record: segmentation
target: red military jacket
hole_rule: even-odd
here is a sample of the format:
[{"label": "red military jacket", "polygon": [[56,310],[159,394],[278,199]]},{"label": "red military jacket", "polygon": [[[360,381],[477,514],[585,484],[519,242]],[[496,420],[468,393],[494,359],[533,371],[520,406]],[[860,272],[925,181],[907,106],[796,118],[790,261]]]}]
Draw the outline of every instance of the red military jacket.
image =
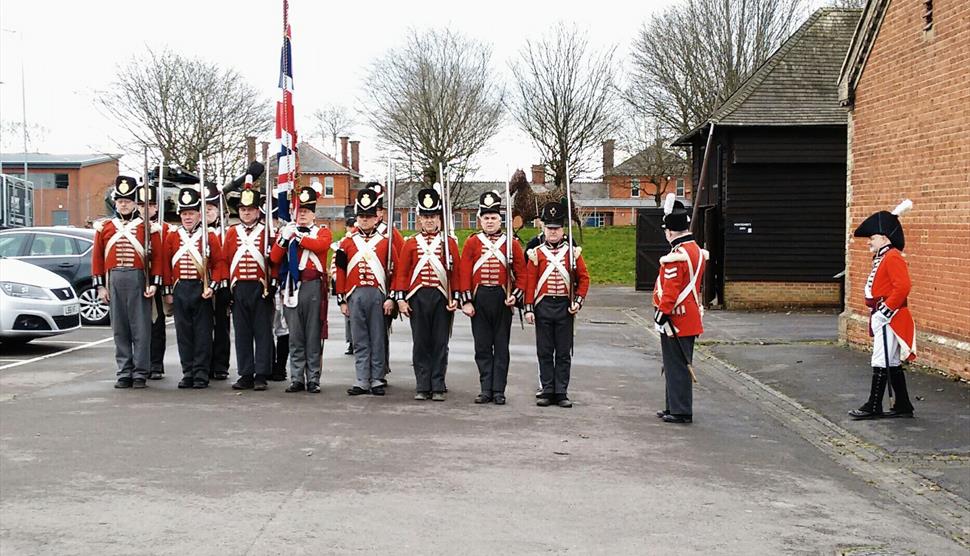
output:
[{"label": "red military jacket", "polygon": [[[468,237],[463,247],[461,271],[462,277],[462,289],[467,295],[467,302],[473,298],[478,287],[484,285],[508,287],[508,270],[507,237],[503,232],[490,237],[483,231]],[[519,299],[523,296],[526,285],[526,266],[524,252],[518,241],[513,239],[512,244],[512,275],[513,279],[512,290],[507,293]]]},{"label": "red military jacket", "polygon": [[[366,234],[359,230],[342,239],[335,254],[336,292],[339,303],[344,303],[357,287],[376,287],[389,296],[388,287],[391,277],[388,268],[388,240],[386,236],[376,232]],[[391,256],[396,259],[399,255],[391,242]]]},{"label": "red military jacket", "polygon": [[873,267],[865,286],[866,303],[874,313],[880,311],[890,319],[888,326],[899,341],[901,348],[901,359],[911,361],[916,358],[915,333],[915,324],[907,302],[907,298],[912,286],[907,264],[901,252],[891,246],[885,246],[873,259]]},{"label": "red military jacket", "polygon": [[[396,300],[408,300],[422,287],[436,288],[448,299],[460,300],[462,291],[461,274],[461,259],[458,245],[455,237],[449,237],[448,242],[452,266],[450,270],[446,270],[444,249],[443,234],[439,232],[434,234],[419,233],[405,240],[394,273],[394,287]],[[446,290],[444,283],[446,278],[448,282],[448,290]]]},{"label": "red military jacket", "polygon": [[[273,285],[275,275],[274,268],[268,255],[270,249],[266,244],[265,234],[266,226],[259,221],[248,227],[241,223],[230,227],[226,232],[223,249],[229,275],[229,286],[231,287],[238,281],[258,281],[266,286]],[[271,238],[276,236],[271,229]]]},{"label": "red military jacket", "polygon": [[299,263],[298,267],[303,275],[319,273],[319,278],[324,279],[327,274],[326,262],[332,239],[332,234],[327,226],[320,226],[312,225],[302,237],[294,236],[289,240],[283,239],[281,234],[282,230],[278,233],[270,254],[272,265],[280,265],[284,259],[290,241],[298,241],[297,255]]},{"label": "red military jacket", "polygon": [[182,226],[177,227],[173,232],[169,232],[165,238],[163,251],[166,263],[164,280],[167,294],[171,294],[178,281],[183,279],[198,280],[202,279],[202,230],[208,234],[209,254],[204,272],[208,275],[210,289],[216,289],[224,285],[228,277],[227,265],[223,255],[221,243],[217,234],[201,225],[195,228],[191,234]]},{"label": "red military jacket", "polygon": [[[400,231],[396,228],[391,228],[393,237],[392,243],[396,253],[400,253],[403,248],[404,238]],[[386,236],[388,227],[387,223],[382,220],[377,224],[377,232]]]},{"label": "red military jacket", "polygon": [[660,266],[653,294],[653,303],[657,311],[671,316],[671,322],[679,336],[697,336],[703,333],[702,316],[702,305],[700,299],[702,279],[709,253],[695,242],[691,234],[674,240],[671,252],[660,258]]},{"label": "red military jacket", "polygon": [[[141,216],[127,221],[116,218],[99,221],[93,225],[96,233],[92,250],[92,271],[94,286],[106,286],[105,275],[113,268],[129,268],[144,269],[144,246],[145,226]],[[152,232],[150,239],[151,258],[150,263],[151,283],[157,286],[162,285],[164,280],[164,260],[160,238]]]},{"label": "red military jacket", "polygon": [[525,298],[525,312],[534,312],[534,306],[547,296],[568,297],[571,289],[575,287],[574,301],[581,306],[588,293],[590,279],[585,262],[581,254],[583,249],[577,246],[573,248],[575,263],[575,272],[569,260],[569,237],[554,246],[546,241],[527,251]]}]

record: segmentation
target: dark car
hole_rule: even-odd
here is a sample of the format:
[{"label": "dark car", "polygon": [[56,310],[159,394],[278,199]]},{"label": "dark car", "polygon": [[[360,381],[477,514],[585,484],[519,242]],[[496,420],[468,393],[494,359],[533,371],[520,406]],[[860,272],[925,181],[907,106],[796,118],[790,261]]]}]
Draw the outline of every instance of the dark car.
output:
[{"label": "dark car", "polygon": [[95,233],[92,229],[56,226],[58,227],[35,227],[0,230],[0,256],[23,260],[51,271],[63,277],[73,286],[80,303],[80,313],[83,324],[94,325],[104,325],[109,323],[109,306],[99,301],[96,288],[92,286],[91,255]]}]

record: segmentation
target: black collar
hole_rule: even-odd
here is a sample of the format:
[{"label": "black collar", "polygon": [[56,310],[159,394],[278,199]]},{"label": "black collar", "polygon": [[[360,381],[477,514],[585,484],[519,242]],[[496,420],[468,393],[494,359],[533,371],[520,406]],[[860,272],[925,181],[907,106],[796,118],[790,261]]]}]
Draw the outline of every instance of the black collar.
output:
[{"label": "black collar", "polygon": [[670,242],[672,248],[673,248],[683,243],[690,242],[694,241],[694,238],[692,234],[688,234],[683,236],[682,236],[675,239]]}]

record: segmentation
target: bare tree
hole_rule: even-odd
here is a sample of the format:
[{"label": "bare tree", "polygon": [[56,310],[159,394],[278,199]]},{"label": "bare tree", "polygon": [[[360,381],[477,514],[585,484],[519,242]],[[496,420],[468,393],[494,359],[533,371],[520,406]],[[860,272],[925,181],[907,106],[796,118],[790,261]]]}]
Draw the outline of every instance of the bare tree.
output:
[{"label": "bare tree", "polygon": [[[4,152],[10,152],[22,150],[24,147],[24,129],[22,121],[0,121],[0,149]],[[32,123],[27,125],[27,150],[38,149],[40,145],[44,142],[49,132],[48,128],[40,124]]]},{"label": "bare tree", "polygon": [[560,24],[539,41],[528,40],[511,68],[516,81],[514,97],[510,104],[510,111],[520,127],[530,136],[557,188],[564,184],[567,170],[571,178],[594,169],[600,143],[617,129],[618,117],[615,81],[614,46],[598,52],[590,48],[587,35],[576,28]]},{"label": "bare tree", "polygon": [[864,8],[868,0],[830,0],[829,5],[833,7],[840,8],[847,8],[860,9]]},{"label": "bare tree", "polygon": [[[640,185],[641,191],[646,184],[653,184],[652,195],[657,206],[661,206],[663,198],[668,193],[676,191],[677,178],[683,178],[688,172],[688,162],[681,152],[668,148],[672,138],[661,135],[660,128],[655,128],[652,138],[647,144],[637,143],[640,147],[627,164],[633,164],[636,175],[647,182]],[[645,141],[645,136],[639,141]]]},{"label": "bare tree", "polygon": [[504,92],[490,66],[491,51],[488,46],[466,38],[451,30],[430,30],[422,32],[412,31],[404,45],[388,52],[372,64],[365,101],[365,114],[369,124],[375,129],[381,141],[401,154],[403,162],[415,172],[410,180],[437,180],[437,165],[442,164],[452,186],[452,201],[457,206],[466,201],[463,185],[464,177],[474,170],[474,158],[497,132],[502,118]]},{"label": "bare tree", "polygon": [[641,28],[632,48],[632,72],[624,96],[644,117],[661,125],[663,129],[679,135],[689,131],[706,120],[720,102],[726,99],[791,33],[803,10],[804,0],[686,0],[655,16]]},{"label": "bare tree", "polygon": [[269,131],[272,121],[271,105],[234,70],[221,68],[215,64],[165,51],[158,54],[149,50],[146,55],[134,58],[117,72],[116,78],[108,90],[99,95],[99,105],[127,131],[131,141],[118,146],[139,155],[146,146],[160,150],[166,160],[180,165],[188,171],[196,171],[200,154],[206,157],[208,178],[223,183],[242,172],[245,162],[245,138]]},{"label": "bare tree", "polygon": [[356,122],[346,107],[339,105],[330,104],[321,109],[315,110],[312,115],[314,129],[323,141],[332,143],[332,153],[336,158],[337,154],[337,144],[339,136],[349,134]]}]

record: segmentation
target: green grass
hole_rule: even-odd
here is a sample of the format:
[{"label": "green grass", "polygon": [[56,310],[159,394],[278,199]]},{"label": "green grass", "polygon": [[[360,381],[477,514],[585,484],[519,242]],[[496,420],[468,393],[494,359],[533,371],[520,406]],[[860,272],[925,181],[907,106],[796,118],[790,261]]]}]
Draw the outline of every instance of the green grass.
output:
[{"label": "green grass", "polygon": [[[586,263],[593,284],[635,285],[635,263],[636,251],[635,242],[636,232],[634,226],[614,226],[616,227],[584,228],[582,236],[582,255]],[[464,245],[464,240],[478,230],[458,229],[456,233],[459,245]],[[537,228],[520,230],[519,235],[524,243],[540,232]],[[403,231],[404,236],[414,235],[414,231]]]}]

